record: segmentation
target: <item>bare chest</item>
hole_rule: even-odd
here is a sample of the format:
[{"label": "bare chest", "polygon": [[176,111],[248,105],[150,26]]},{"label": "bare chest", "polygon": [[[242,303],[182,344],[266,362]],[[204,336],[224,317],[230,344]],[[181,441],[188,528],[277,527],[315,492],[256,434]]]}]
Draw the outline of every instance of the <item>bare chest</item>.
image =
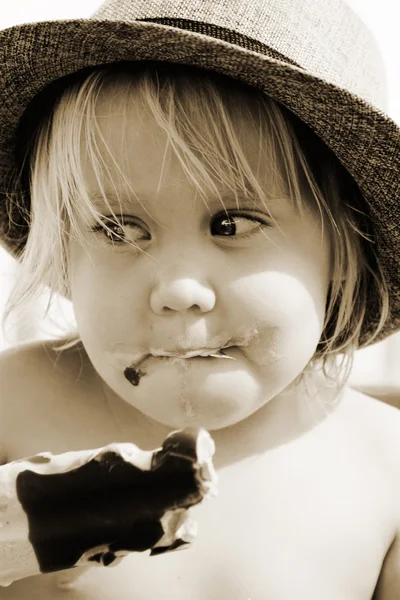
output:
[{"label": "bare chest", "polygon": [[264,456],[250,459],[223,469],[219,472],[219,495],[191,510],[199,528],[198,538],[191,548],[150,558],[147,553],[131,555],[115,568],[93,568],[82,575],[68,592],[57,588],[57,575],[48,575],[16,582],[9,588],[0,589],[0,600],[51,600],[66,598],[77,600],[172,600],[313,600],[370,600],[392,535],[386,485],[378,465],[374,466],[369,455],[356,445],[352,447],[343,439],[335,443],[331,432],[324,442],[316,436],[288,444]]}]

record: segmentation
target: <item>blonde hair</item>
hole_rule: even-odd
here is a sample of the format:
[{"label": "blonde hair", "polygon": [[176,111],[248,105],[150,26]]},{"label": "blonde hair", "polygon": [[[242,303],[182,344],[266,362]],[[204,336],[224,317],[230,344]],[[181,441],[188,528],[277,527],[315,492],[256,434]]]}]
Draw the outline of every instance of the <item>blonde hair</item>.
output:
[{"label": "blonde hair", "polygon": [[[388,313],[388,292],[386,282],[375,255],[372,227],[357,186],[330,149],[303,123],[284,107],[262,92],[221,75],[182,66],[157,63],[122,63],[90,69],[65,80],[50,103],[51,109],[37,125],[26,153],[25,164],[20,176],[29,178],[31,202],[30,232],[21,257],[19,276],[6,305],[2,323],[3,329],[12,312],[29,304],[47,285],[51,291],[47,314],[54,292],[69,297],[68,240],[70,236],[80,236],[75,215],[88,216],[105,226],[89,197],[82,180],[80,139],[84,133],[85,149],[101,184],[101,167],[95,139],[100,133],[95,111],[99,93],[108,85],[113,91],[120,80],[126,83],[117,89],[128,105],[134,88],[136,101],[146,104],[160,127],[166,132],[170,145],[205,201],[208,189],[218,194],[212,176],[235,193],[255,193],[268,211],[268,200],[271,190],[287,190],[300,213],[306,202],[317,207],[330,235],[333,255],[333,275],[328,294],[323,332],[315,353],[305,371],[322,367],[325,375],[344,387],[350,373],[365,314],[367,294],[375,294],[381,309],[379,324],[364,345],[372,342],[382,328]],[[233,119],[235,115],[250,120],[258,137],[260,162],[263,169],[268,169],[271,183],[269,190],[262,189],[247,161],[237,135]],[[58,350],[73,346],[80,341],[79,332],[71,332],[72,339]],[[24,207],[16,194],[12,204],[23,211]],[[109,207],[114,222],[118,224],[118,218]]]}]

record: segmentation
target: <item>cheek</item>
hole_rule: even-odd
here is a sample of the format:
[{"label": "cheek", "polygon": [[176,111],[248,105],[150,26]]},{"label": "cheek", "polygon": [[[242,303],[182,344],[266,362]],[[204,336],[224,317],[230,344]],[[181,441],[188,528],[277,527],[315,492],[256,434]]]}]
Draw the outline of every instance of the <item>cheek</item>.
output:
[{"label": "cheek", "polygon": [[237,279],[231,286],[231,296],[238,305],[238,310],[242,309],[249,314],[253,315],[257,320],[265,320],[272,323],[280,323],[282,327],[305,326],[304,319],[312,319],[315,324],[322,327],[324,319],[327,291],[327,286],[318,286],[304,279],[289,273],[280,271],[270,271],[266,273],[257,273]]},{"label": "cheek", "polygon": [[298,356],[300,361],[304,358],[307,362],[314,352],[322,333],[325,314],[326,292],[323,288],[314,289],[303,280],[290,274],[279,272],[269,272],[262,274],[258,273],[243,278],[232,286],[231,293],[232,301],[237,308],[238,314],[246,314],[251,316],[259,334],[258,341],[253,346],[253,359],[257,361],[260,366],[272,362],[275,369],[283,357],[282,367],[287,369],[287,360],[290,356],[294,369]]},{"label": "cheek", "polygon": [[73,259],[71,265],[71,298],[75,317],[82,339],[90,340],[107,343],[110,338],[117,339],[126,337],[127,330],[132,330],[135,320],[141,318],[134,314],[141,301],[137,296],[141,286],[135,285],[129,285],[125,279],[116,277],[115,270],[107,267],[93,256],[89,256],[82,251],[72,251],[70,255]]}]

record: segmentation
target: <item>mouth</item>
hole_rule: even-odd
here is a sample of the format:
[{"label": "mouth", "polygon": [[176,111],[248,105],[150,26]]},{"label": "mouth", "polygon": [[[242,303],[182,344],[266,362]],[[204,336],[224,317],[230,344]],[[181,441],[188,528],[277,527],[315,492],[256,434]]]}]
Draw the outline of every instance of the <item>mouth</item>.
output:
[{"label": "mouth", "polygon": [[184,354],[172,352],[168,352],[154,351],[145,355],[141,360],[125,368],[124,373],[125,378],[134,386],[139,386],[140,378],[147,374],[139,367],[150,358],[157,358],[161,360],[179,359],[186,360],[194,359],[199,360],[224,359],[235,360],[237,359],[227,354],[226,352],[233,348],[237,348],[237,346],[231,346],[218,349],[208,349],[191,351]]},{"label": "mouth", "polygon": [[184,353],[160,351],[152,351],[150,355],[151,357],[166,358],[173,357],[185,359],[198,358],[224,358],[233,360],[237,360],[236,359],[226,354],[225,350],[229,350],[229,348],[233,348],[234,346],[212,349],[195,350]]}]

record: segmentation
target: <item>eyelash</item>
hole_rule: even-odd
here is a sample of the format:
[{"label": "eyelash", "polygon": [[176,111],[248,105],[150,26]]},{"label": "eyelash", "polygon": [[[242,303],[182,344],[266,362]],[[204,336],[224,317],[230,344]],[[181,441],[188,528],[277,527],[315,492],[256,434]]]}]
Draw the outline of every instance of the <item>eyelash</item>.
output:
[{"label": "eyelash", "polygon": [[[260,223],[260,227],[249,233],[239,234],[241,235],[225,236],[221,235],[215,237],[232,239],[237,240],[247,239],[259,233],[265,227],[270,227],[269,223],[259,217],[240,212],[241,213],[234,213],[232,217],[237,217],[244,218],[251,221]],[[123,240],[117,241],[108,239],[106,227],[100,225],[96,225],[89,228],[89,231],[93,233],[99,233],[104,234],[106,246],[107,245],[113,246],[125,244]],[[128,218],[123,222],[123,226],[132,226],[138,229],[142,227]],[[120,227],[120,225],[110,219],[107,227]],[[225,213],[217,216],[215,220],[224,216],[228,219],[231,213],[228,210],[228,215]],[[122,217],[124,219],[123,214]]]}]

